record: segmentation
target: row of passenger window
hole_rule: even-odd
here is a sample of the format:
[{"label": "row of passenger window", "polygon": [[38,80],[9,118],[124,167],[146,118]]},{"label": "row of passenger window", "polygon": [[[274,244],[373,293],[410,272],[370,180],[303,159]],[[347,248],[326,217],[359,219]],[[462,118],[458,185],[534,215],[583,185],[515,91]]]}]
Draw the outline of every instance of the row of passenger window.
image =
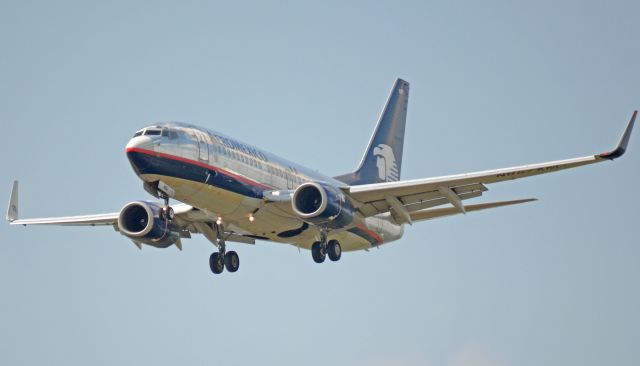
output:
[{"label": "row of passenger window", "polygon": [[213,148],[218,154],[223,155],[244,163],[248,165],[259,169],[263,169],[265,165],[267,170],[269,174],[277,176],[299,184],[301,184],[305,181],[300,177],[290,173],[284,170],[285,169],[275,168],[270,165],[265,164],[251,156],[247,156],[246,154],[242,154],[218,144],[212,144]]}]

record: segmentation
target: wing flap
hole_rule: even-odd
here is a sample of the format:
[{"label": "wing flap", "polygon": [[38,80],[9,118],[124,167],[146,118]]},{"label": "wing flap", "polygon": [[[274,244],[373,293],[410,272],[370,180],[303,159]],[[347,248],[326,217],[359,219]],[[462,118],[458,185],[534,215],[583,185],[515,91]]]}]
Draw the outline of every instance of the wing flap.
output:
[{"label": "wing flap", "polygon": [[[421,209],[447,204],[449,201],[445,195],[439,190],[431,190],[422,193],[406,195],[396,196],[405,206],[410,211],[415,211]],[[470,184],[451,188],[454,193],[456,193],[461,200],[478,197],[488,190],[483,184]],[[388,203],[383,199],[361,204],[358,208],[361,214],[366,217],[374,216],[379,213],[387,211],[389,207]],[[351,196],[357,199],[357,197]]]},{"label": "wing flap", "polygon": [[[430,209],[410,213],[412,221],[424,221],[452,215],[461,214],[462,212],[455,207],[448,207],[446,208]],[[465,211],[470,212],[506,206],[520,204],[535,201],[538,199],[530,198],[526,199],[494,202],[480,204],[468,205],[465,206]]]}]

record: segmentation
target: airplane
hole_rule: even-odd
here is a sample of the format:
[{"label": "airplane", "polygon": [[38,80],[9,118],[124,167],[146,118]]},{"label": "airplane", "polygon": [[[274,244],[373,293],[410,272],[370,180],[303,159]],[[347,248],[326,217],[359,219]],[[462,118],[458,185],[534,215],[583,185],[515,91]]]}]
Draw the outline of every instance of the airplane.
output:
[{"label": "airplane", "polygon": [[[609,152],[577,158],[507,168],[412,180],[400,180],[409,90],[409,82],[396,79],[360,163],[353,172],[333,177],[327,176],[215,131],[179,122],[157,123],[138,130],[126,145],[125,152],[136,175],[142,180],[144,189],[159,201],[144,200],[127,203],[117,213],[32,219],[20,219],[18,215],[18,182],[14,181],[6,218],[13,225],[111,226],[142,250],[142,244],[163,249],[173,245],[182,251],[182,240],[200,233],[218,248],[209,258],[210,269],[215,274],[238,271],[240,263],[238,253],[227,249],[227,242],[255,244],[256,240],[283,243],[310,250],[314,262],[323,263],[327,255],[331,261],[339,261],[343,252],[367,250],[398,240],[403,236],[405,225],[447,216],[530,202],[535,198],[472,204],[463,202],[485,194],[488,184],[529,177],[616,159],[625,153],[637,114],[635,110],[616,147]],[[171,206],[171,199],[181,202]]]}]

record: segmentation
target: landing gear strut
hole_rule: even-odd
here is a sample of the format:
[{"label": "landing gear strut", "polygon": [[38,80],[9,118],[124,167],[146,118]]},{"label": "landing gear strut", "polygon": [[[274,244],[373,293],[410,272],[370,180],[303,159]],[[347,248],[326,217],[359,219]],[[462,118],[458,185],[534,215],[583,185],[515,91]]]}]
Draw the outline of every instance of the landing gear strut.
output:
[{"label": "landing gear strut", "polygon": [[158,193],[160,197],[164,200],[164,204],[162,208],[161,214],[163,218],[170,221],[173,220],[174,216],[174,212],[173,208],[169,205],[169,195],[158,189]]},{"label": "landing gear strut", "polygon": [[313,243],[311,248],[312,256],[314,262],[319,263],[323,263],[328,254],[330,261],[338,261],[341,257],[342,250],[340,244],[337,240],[327,240],[327,231],[323,229],[321,232],[321,240]]},{"label": "landing gear strut", "polygon": [[215,274],[219,274],[223,272],[225,268],[230,272],[236,272],[239,268],[240,263],[238,254],[234,251],[226,251],[226,244],[222,235],[224,231],[221,225],[216,224],[215,228],[217,239],[218,252],[211,253],[209,263],[211,271]]}]

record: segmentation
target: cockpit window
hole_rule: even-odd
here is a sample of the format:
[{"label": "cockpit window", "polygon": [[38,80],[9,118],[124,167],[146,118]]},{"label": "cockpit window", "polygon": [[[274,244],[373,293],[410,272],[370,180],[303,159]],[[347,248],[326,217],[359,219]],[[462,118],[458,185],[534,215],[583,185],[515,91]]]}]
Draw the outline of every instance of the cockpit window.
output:
[{"label": "cockpit window", "polygon": [[142,131],[137,131],[134,135],[133,137],[137,137],[142,135],[143,131],[141,130]]},{"label": "cockpit window", "polygon": [[159,129],[147,129],[144,134],[145,136],[148,135],[161,135],[161,130]]},{"label": "cockpit window", "polygon": [[161,134],[164,137],[169,137],[169,129],[167,128],[163,128]]}]

